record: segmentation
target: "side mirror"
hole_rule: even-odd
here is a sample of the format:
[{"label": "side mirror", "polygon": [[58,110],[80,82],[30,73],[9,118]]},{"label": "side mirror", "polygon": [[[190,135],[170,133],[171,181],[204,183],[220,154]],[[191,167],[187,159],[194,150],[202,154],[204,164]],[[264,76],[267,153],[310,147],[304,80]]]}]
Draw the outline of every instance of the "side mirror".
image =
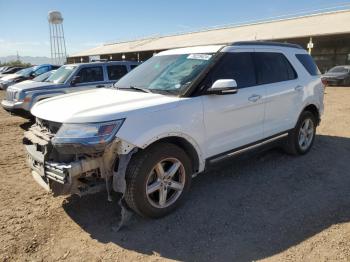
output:
[{"label": "side mirror", "polygon": [[233,94],[237,93],[238,89],[237,88],[237,84],[235,80],[233,79],[218,79],[220,80],[216,80],[213,84],[207,91],[208,94],[222,95],[229,94]]},{"label": "side mirror", "polygon": [[78,83],[80,83],[80,76],[74,76],[73,79],[72,79],[70,84],[72,85],[70,86],[74,86]]}]

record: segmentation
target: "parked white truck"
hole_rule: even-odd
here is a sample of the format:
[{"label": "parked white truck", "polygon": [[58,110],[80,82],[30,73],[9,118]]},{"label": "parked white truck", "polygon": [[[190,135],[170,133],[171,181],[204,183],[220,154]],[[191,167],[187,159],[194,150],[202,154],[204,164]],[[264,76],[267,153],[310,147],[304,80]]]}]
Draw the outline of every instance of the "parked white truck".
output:
[{"label": "parked white truck", "polygon": [[149,217],[162,217],[176,208],[189,191],[192,177],[202,172],[210,165],[272,142],[279,141],[289,153],[300,155],[307,153],[312,146],[323,109],[323,97],[324,87],[317,67],[308,53],[297,45],[263,42],[241,42],[223,46],[203,46],[170,50],[159,53],[129,73],[116,83],[114,89],[99,89],[64,95],[39,102],[30,111],[36,118],[36,122],[25,134],[24,142],[33,176],[42,186],[56,194],[91,193],[106,187],[109,194],[112,189],[123,194],[126,204],[137,213]]}]

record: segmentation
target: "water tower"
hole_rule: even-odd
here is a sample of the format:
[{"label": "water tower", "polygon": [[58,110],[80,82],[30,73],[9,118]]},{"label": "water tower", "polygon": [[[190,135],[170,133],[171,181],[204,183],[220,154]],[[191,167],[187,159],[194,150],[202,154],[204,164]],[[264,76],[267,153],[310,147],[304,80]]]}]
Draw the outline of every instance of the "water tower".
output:
[{"label": "water tower", "polygon": [[48,14],[49,27],[50,31],[50,37],[51,57],[52,63],[60,65],[65,63],[66,61],[66,47],[63,28],[63,18],[60,12],[58,11],[50,11]]}]

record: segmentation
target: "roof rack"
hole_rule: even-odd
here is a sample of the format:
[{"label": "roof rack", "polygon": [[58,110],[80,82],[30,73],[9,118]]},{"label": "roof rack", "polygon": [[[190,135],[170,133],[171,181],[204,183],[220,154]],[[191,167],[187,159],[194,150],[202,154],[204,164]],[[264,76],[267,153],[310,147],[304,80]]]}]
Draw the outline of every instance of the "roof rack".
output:
[{"label": "roof rack", "polygon": [[231,43],[231,46],[248,46],[252,45],[267,46],[272,46],[287,47],[300,49],[304,49],[304,48],[297,44],[286,43],[267,41],[239,41],[241,42],[237,42]]}]

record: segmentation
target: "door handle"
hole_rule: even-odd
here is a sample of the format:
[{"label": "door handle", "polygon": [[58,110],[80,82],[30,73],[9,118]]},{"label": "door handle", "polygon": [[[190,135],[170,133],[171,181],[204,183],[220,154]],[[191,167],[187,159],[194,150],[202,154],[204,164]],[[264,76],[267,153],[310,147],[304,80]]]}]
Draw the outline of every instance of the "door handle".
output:
[{"label": "door handle", "polygon": [[105,87],[104,85],[97,85],[96,88],[100,88]]},{"label": "door handle", "polygon": [[294,88],[296,92],[297,91],[302,91],[303,87],[304,86],[299,85]]},{"label": "door handle", "polygon": [[249,101],[254,102],[259,101],[257,100],[261,99],[261,95],[257,95],[255,94],[251,96],[248,98]]}]

